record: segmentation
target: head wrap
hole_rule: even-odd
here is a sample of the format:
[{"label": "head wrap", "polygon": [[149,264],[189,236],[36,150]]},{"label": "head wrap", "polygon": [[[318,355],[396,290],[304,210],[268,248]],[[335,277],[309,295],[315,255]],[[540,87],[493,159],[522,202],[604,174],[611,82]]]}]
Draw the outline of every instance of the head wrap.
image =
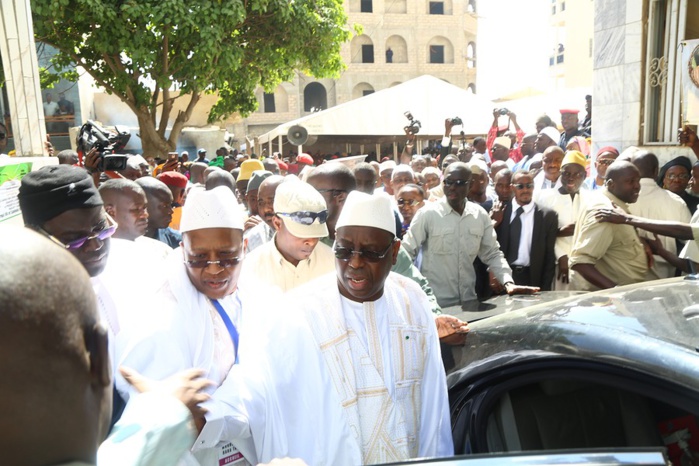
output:
[{"label": "head wrap", "polygon": [[557,143],[560,139],[560,134],[557,129],[551,126],[548,126],[544,128],[539,132],[539,135],[543,134],[549,137],[552,141]]},{"label": "head wrap", "polygon": [[[324,197],[314,188],[309,184],[301,181],[297,178],[292,176],[288,178],[277,187],[274,199],[274,212],[278,214],[281,213],[291,214],[299,212],[311,212],[316,213],[327,211],[327,206]],[[287,216],[279,215],[286,228],[294,236],[298,238],[320,238],[328,236],[329,233],[325,222],[320,223],[319,219],[315,219],[312,224],[306,225],[302,224]]]},{"label": "head wrap", "polygon": [[379,173],[382,173],[387,170],[392,170],[396,168],[396,164],[395,161],[391,160],[387,160],[380,163]]},{"label": "head wrap", "polygon": [[579,112],[579,110],[575,109],[560,109],[560,113],[563,115],[564,114],[576,114],[576,116]]},{"label": "head wrap", "polygon": [[597,153],[596,158],[599,158],[601,154],[606,153],[604,152],[609,152],[613,154],[617,157],[619,156],[619,152],[615,147],[611,146],[605,146],[600,149]]},{"label": "head wrap", "polygon": [[562,167],[568,164],[577,164],[586,169],[586,159],[585,155],[581,152],[572,150],[573,151],[567,151],[562,161],[561,166]]},{"label": "head wrap", "polygon": [[167,171],[169,172],[164,172],[157,176],[156,178],[168,186],[182,188],[186,188],[188,180],[186,176],[181,173],[173,171]]},{"label": "head wrap", "polygon": [[288,171],[288,164],[285,162],[280,160],[280,161],[277,162],[279,167],[281,171]]},{"label": "head wrap", "polygon": [[26,225],[42,225],[47,221],[69,210],[102,206],[103,202],[94,184],[91,176],[82,168],[65,165],[45,166],[37,171],[26,174],[22,179],[18,196],[20,208]]},{"label": "head wrap", "polygon": [[499,136],[501,137],[496,137],[494,141],[494,145],[497,144],[506,148],[509,149],[511,148],[511,140],[509,137],[505,136]]},{"label": "head wrap", "polygon": [[240,166],[240,172],[236,180],[241,181],[250,180],[253,172],[259,170],[264,171],[264,165],[260,160],[256,159],[250,159],[244,161]]},{"label": "head wrap", "polygon": [[311,165],[315,164],[314,163],[313,159],[309,154],[303,153],[297,156],[297,163],[302,164]]},{"label": "head wrap", "polygon": [[243,230],[244,223],[243,216],[233,193],[227,186],[220,186],[210,190],[197,189],[191,191],[183,208],[180,225],[180,231],[184,233],[189,231],[212,228],[226,228]]},{"label": "head wrap", "polygon": [[587,157],[590,155],[590,146],[586,138],[585,138],[581,136],[574,136],[569,142],[569,143],[574,141],[578,144],[579,150],[584,155]]},{"label": "head wrap", "polygon": [[357,191],[352,191],[348,195],[340,215],[336,224],[336,230],[346,226],[361,226],[378,228],[387,231],[395,236],[396,234],[396,223],[390,199],[388,196],[376,196]]},{"label": "head wrap", "polygon": [[688,172],[691,176],[692,170],[692,164],[690,160],[685,156],[679,156],[667,162],[660,170],[657,181],[657,183],[661,188],[664,185],[663,180],[668,169],[675,166],[681,166],[687,169]]}]

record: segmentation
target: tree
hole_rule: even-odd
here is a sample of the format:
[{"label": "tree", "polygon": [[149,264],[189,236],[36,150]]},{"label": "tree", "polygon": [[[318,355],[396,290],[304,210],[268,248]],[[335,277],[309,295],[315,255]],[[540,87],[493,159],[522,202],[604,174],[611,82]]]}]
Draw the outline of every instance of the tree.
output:
[{"label": "tree", "polygon": [[[238,111],[245,117],[258,106],[253,92],[261,84],[270,93],[281,82],[291,80],[297,70],[318,77],[335,77],[344,67],[339,52],[341,44],[349,39],[350,33],[341,0],[31,0],[36,40],[50,44],[60,51],[51,61],[58,71],[80,65],[109,93],[117,95],[137,116],[144,155],[162,155],[176,149],[176,141],[203,93],[218,93],[219,99],[207,116],[210,123]],[[188,99],[186,110],[173,114],[173,101],[179,98]]]}]

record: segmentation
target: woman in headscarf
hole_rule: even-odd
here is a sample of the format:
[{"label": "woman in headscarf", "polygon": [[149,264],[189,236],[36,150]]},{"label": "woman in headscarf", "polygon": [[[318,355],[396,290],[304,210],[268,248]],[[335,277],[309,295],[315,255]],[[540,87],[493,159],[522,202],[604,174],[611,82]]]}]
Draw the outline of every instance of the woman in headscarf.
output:
[{"label": "woman in headscarf", "polygon": [[686,190],[691,175],[692,165],[689,159],[684,156],[678,156],[667,163],[660,169],[657,184],[663,188],[668,190],[680,196],[686,203],[688,208],[693,215],[699,204],[699,198],[689,195]]}]

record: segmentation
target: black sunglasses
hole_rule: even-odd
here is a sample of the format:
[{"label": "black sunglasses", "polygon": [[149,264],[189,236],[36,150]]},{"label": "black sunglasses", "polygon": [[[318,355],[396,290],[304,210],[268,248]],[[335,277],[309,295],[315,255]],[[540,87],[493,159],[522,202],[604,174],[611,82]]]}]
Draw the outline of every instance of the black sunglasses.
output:
[{"label": "black sunglasses", "polygon": [[348,190],[334,189],[317,189],[318,192],[322,194],[329,192],[333,196],[331,197],[336,198],[344,194],[345,196],[348,192]]},{"label": "black sunglasses", "polygon": [[460,187],[468,185],[469,181],[465,180],[449,180],[445,179],[443,182],[445,186],[450,187],[454,185],[458,187]]},{"label": "black sunglasses", "polygon": [[520,190],[525,188],[530,189],[534,188],[534,183],[520,183],[511,185],[517,189],[521,189]]},{"label": "black sunglasses", "polygon": [[287,213],[277,212],[276,215],[285,217],[289,218],[295,222],[304,225],[312,225],[317,218],[320,224],[326,223],[328,216],[328,210],[324,210],[320,212],[315,212],[303,211],[299,212]]},{"label": "black sunglasses", "polygon": [[383,252],[379,252],[366,250],[360,250],[358,251],[351,248],[340,247],[335,244],[333,250],[336,258],[343,261],[348,261],[356,254],[358,255],[368,262],[374,263],[383,259],[390,251],[395,241],[394,239]]},{"label": "black sunglasses", "polygon": [[216,264],[223,268],[229,268],[238,265],[241,261],[241,257],[237,257],[229,259],[223,259],[214,261],[204,260],[186,260],[184,261],[186,265],[192,268],[205,268],[212,264]]}]

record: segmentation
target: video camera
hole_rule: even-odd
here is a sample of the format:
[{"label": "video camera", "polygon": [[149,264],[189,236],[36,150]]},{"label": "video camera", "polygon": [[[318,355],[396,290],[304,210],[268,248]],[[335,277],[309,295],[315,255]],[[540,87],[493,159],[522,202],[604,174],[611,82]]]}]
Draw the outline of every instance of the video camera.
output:
[{"label": "video camera", "polygon": [[127,162],[128,156],[116,153],[122,150],[126,145],[131,137],[128,128],[121,126],[115,126],[113,132],[107,130],[90,119],[81,128],[77,140],[77,149],[85,155],[94,148],[98,149],[100,160],[98,166],[98,171],[115,171],[124,170],[127,166]]},{"label": "video camera", "polygon": [[405,111],[404,116],[410,121],[409,125],[404,127],[404,130],[408,133],[413,135],[419,133],[421,126],[420,120],[415,120],[410,111]]},{"label": "video camera", "polygon": [[450,121],[453,126],[459,125],[463,125],[463,123],[461,118],[457,116],[458,117],[451,118]]},{"label": "video camera", "polygon": [[493,110],[499,113],[499,114],[503,116],[508,115],[509,111],[507,108],[501,108]]}]

